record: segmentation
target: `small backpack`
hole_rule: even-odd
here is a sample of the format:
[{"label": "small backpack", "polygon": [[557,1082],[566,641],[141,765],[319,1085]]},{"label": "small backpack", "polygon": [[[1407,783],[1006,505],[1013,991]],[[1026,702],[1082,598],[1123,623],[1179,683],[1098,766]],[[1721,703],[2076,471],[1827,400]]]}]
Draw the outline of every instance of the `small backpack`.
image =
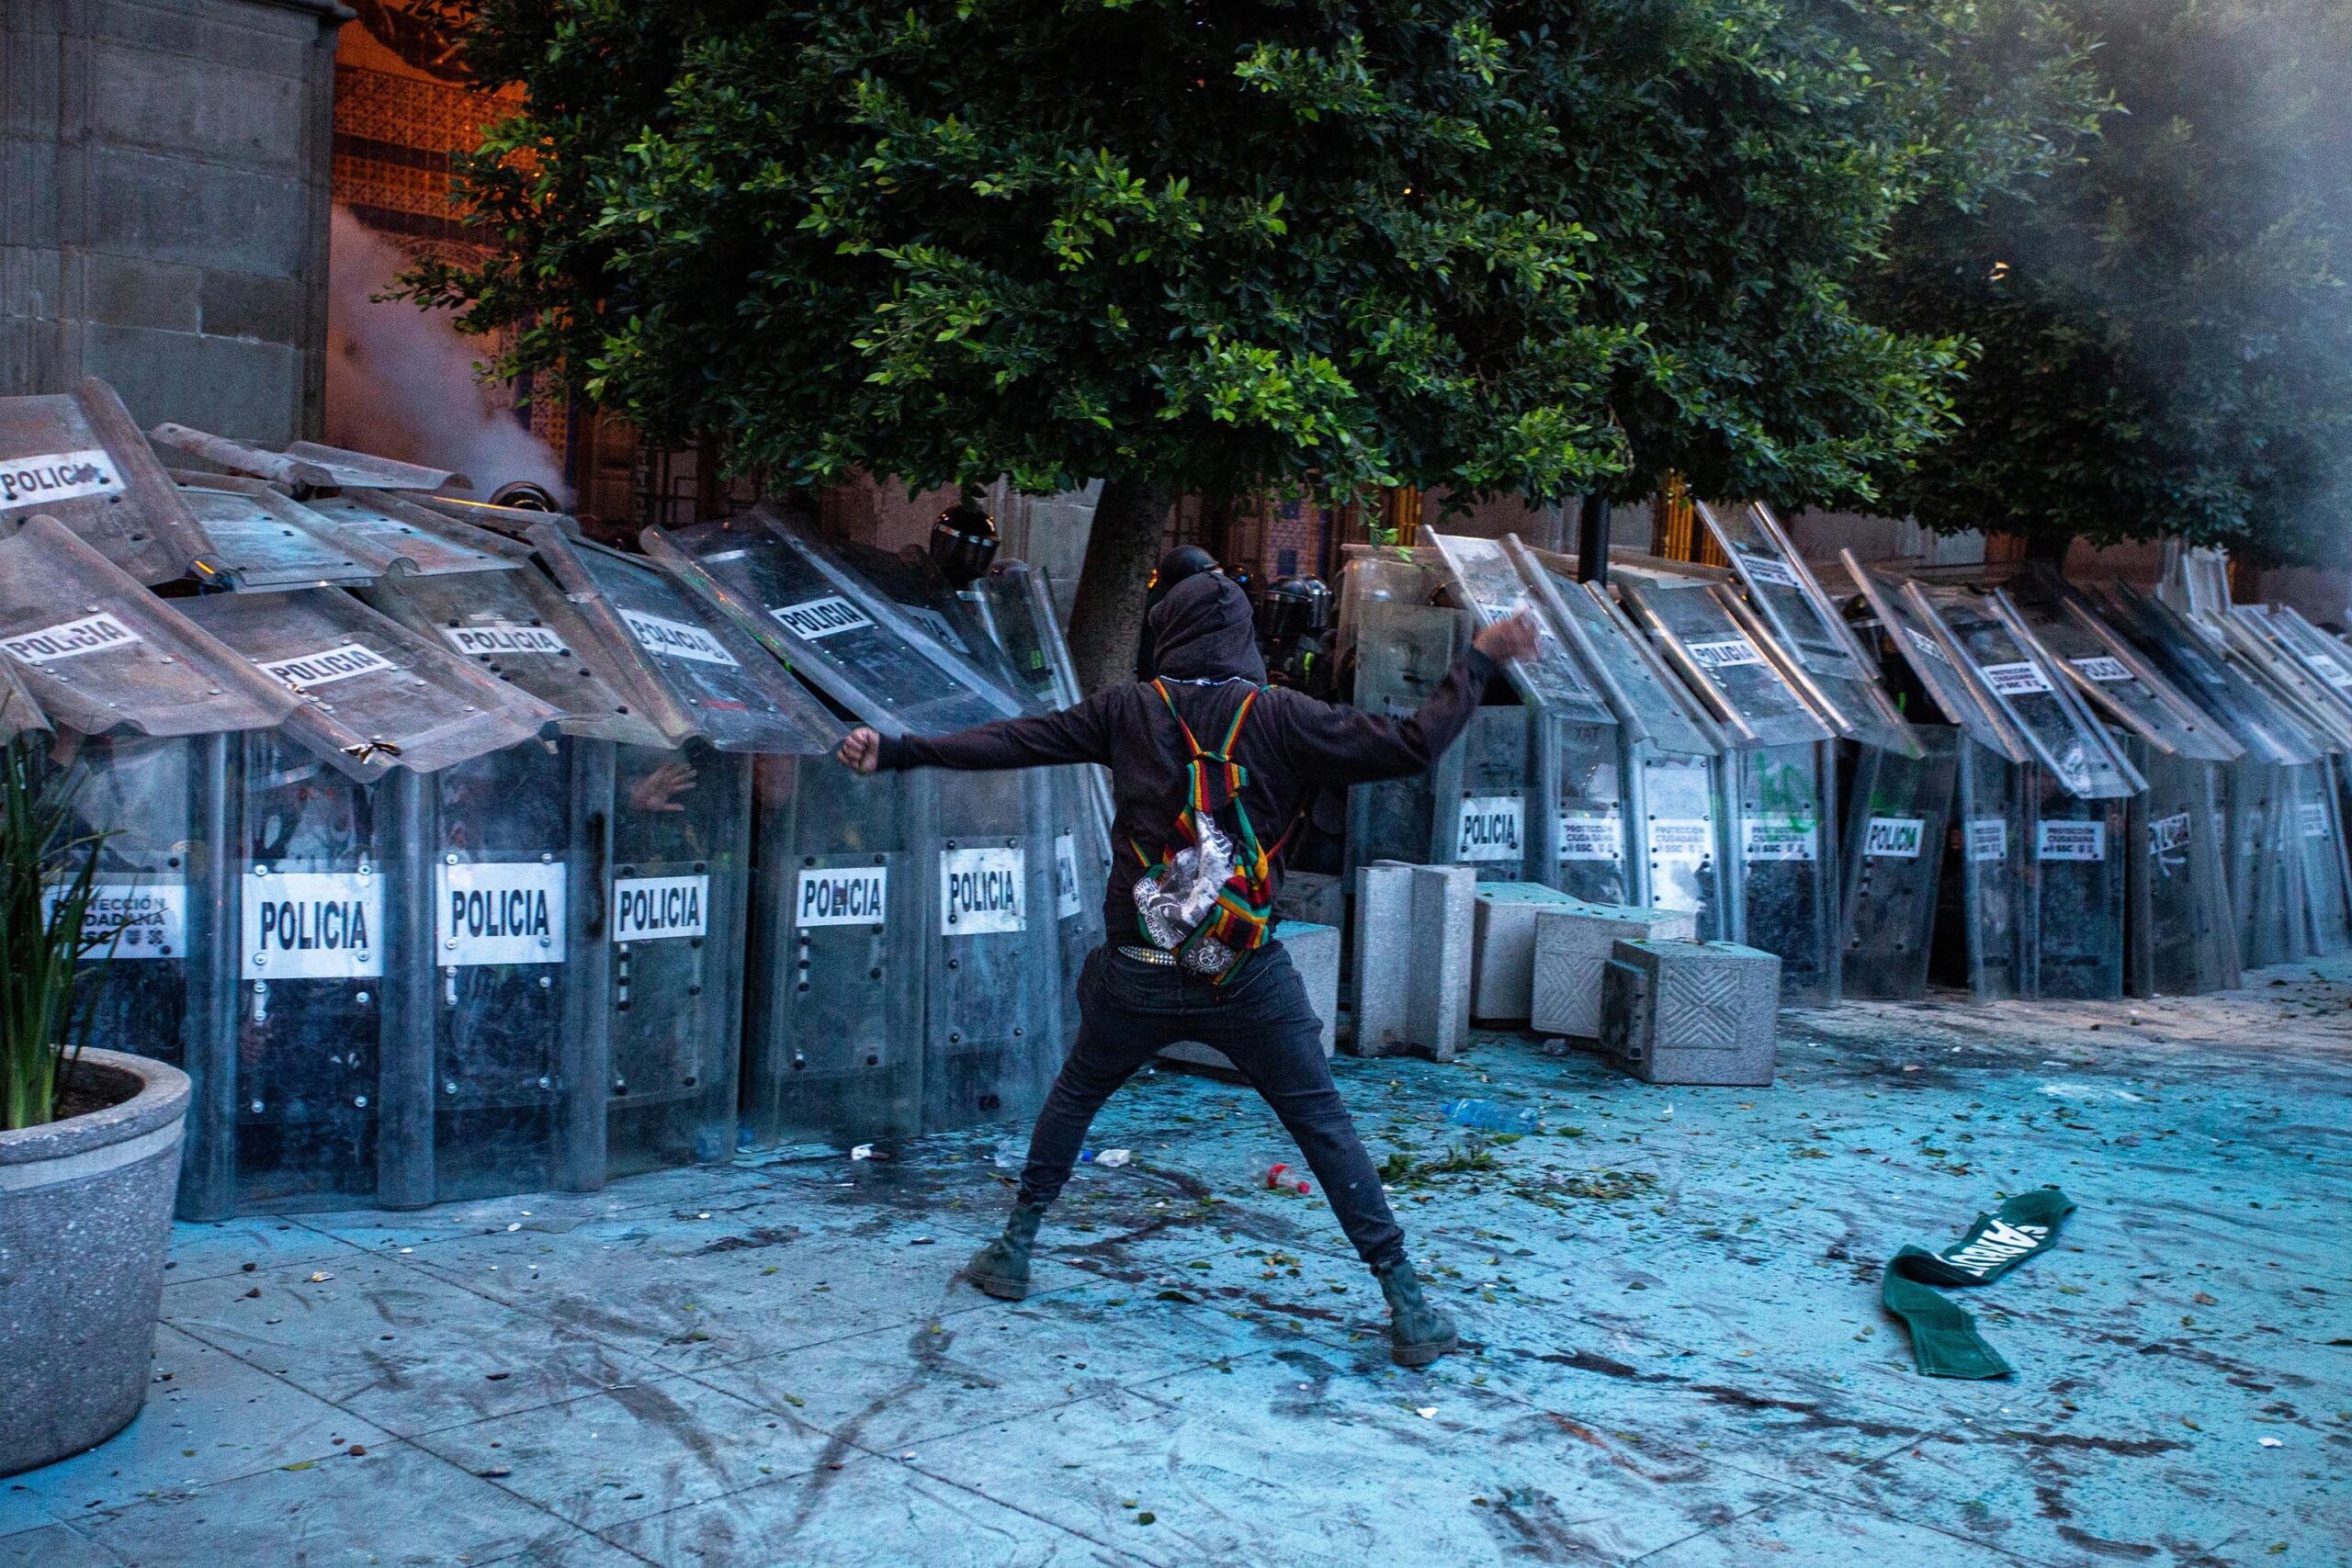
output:
[{"label": "small backpack", "polygon": [[[1217,751],[1204,750],[1174,705],[1163,682],[1151,684],[1176,721],[1192,755],[1186,768],[1187,802],[1171,827],[1159,861],[1148,862],[1139,843],[1129,843],[1145,871],[1134,886],[1140,930],[1154,947],[1175,953],[1181,967],[1216,977],[1220,986],[1239,969],[1244,957],[1265,943],[1272,927],[1272,863],[1288,832],[1270,850],[1261,847],[1238,796],[1249,775],[1233,758],[1233,748],[1252,705],[1266,688],[1258,686],[1244,697]],[[1220,820],[1221,813],[1232,820],[1230,831]]]}]

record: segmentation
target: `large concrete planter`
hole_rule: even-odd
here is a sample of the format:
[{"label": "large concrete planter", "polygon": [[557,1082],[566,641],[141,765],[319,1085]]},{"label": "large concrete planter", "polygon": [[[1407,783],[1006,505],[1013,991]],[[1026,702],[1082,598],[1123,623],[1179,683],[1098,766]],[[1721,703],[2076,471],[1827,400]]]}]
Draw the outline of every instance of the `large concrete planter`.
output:
[{"label": "large concrete planter", "polygon": [[159,1061],[91,1048],[80,1055],[81,1084],[111,1085],[126,1098],[105,1110],[32,1128],[0,1133],[0,1348],[6,1395],[0,1398],[0,1476],[40,1465],[96,1445],[126,1426],[139,1411],[146,1391],[190,1086],[186,1074]]}]

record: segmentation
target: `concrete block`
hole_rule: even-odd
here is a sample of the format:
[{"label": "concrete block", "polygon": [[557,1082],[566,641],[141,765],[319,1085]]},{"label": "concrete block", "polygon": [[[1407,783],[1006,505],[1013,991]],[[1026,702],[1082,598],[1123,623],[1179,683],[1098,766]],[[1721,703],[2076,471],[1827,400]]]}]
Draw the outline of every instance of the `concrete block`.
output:
[{"label": "concrete block", "polygon": [[1593,1039],[1600,1033],[1600,976],[1615,942],[1634,940],[1692,941],[1697,937],[1695,913],[1638,907],[1575,903],[1568,907],[1544,907],[1535,911],[1533,925],[1531,1027],[1538,1032]]},{"label": "concrete block", "polygon": [[[1310,1004],[1322,1022],[1321,1045],[1326,1059],[1334,1055],[1339,1009],[1339,976],[1341,932],[1338,927],[1284,919],[1275,934],[1299,976]],[[1160,1049],[1160,1056],[1228,1069],[1233,1066],[1225,1054],[1196,1042],[1177,1042]]]},{"label": "concrete block", "polygon": [[201,276],[201,329],[207,335],[248,338],[284,344],[300,343],[306,330],[307,290],[298,279],[209,269]]},{"label": "concrete block", "polygon": [[1352,933],[1355,960],[1351,997],[1353,1029],[1351,1050],[1359,1056],[1381,1056],[1408,1051],[1408,1000],[1411,989],[1408,962],[1413,932],[1413,867],[1399,862],[1375,862],[1358,869]]},{"label": "concrete block", "polygon": [[240,438],[275,446],[298,436],[302,389],[300,354],[290,345],[92,323],[84,336],[85,369],[113,385],[141,428],[168,419]]},{"label": "concrete block", "polygon": [[1284,922],[1296,921],[1340,928],[1344,925],[1345,910],[1344,882],[1338,875],[1292,871],[1285,875],[1274,908]]},{"label": "concrete block", "polygon": [[110,145],[91,152],[88,178],[93,197],[87,243],[96,248],[146,255],[154,259],[268,275],[299,276],[311,254],[313,189],[294,173],[266,173]]},{"label": "concrete block", "polygon": [[1476,888],[1473,953],[1474,979],[1470,1011],[1474,1020],[1522,1023],[1531,1017],[1536,918],[1541,909],[1582,907],[1567,895],[1540,883],[1487,882]]},{"label": "concrete block", "polygon": [[[1470,1019],[1476,880],[1473,866],[1421,866],[1411,868],[1411,928],[1408,951],[1409,986],[1406,1013],[1407,1038],[1415,1048],[1440,1062],[1451,1061],[1466,1044]],[[1359,968],[1380,967],[1375,952],[1370,964],[1360,962]]]},{"label": "concrete block", "polygon": [[308,85],[298,76],[243,69],[218,61],[198,62],[145,48],[102,41],[94,46],[92,66],[96,93],[92,113],[98,135],[107,142],[282,173],[299,173],[303,166],[307,126],[302,108],[308,96]]},{"label": "concrete block", "polygon": [[[199,330],[199,287],[202,274],[195,268],[99,253],[84,257],[85,312],[88,319],[114,325],[192,333]],[[292,342],[299,333],[286,333],[281,341]]]},{"label": "concrete block", "polygon": [[1781,964],[1775,955],[1735,943],[1636,941],[1617,941],[1602,971],[1600,1051],[1615,1066],[1648,1083],[1765,1087],[1772,1081]]}]

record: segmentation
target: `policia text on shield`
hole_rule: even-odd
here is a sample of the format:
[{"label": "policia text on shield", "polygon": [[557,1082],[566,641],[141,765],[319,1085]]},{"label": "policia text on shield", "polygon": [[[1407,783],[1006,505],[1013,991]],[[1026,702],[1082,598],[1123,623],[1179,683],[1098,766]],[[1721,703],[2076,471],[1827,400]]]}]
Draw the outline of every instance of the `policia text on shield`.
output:
[{"label": "policia text on shield", "polygon": [[[1425,1303],[1379,1180],[1332,1080],[1320,1046],[1320,1024],[1277,941],[1253,945],[1202,942],[1195,933],[1215,927],[1231,943],[1236,890],[1250,886],[1253,909],[1242,912],[1262,923],[1290,829],[1322,788],[1407,776],[1425,770],[1461,733],[1500,660],[1527,657],[1535,646],[1534,627],[1515,616],[1484,628],[1418,713],[1400,721],[1328,705],[1292,689],[1265,686],[1244,592],[1220,571],[1188,577],[1149,613],[1152,660],[1158,679],[1114,687],[1060,713],[997,722],[935,738],[889,737],[855,729],[841,747],[841,760],[862,772],[932,765],[970,770],[1093,762],[1113,770],[1114,868],[1105,887],[1105,931],[1077,982],[1082,1026],[1034,1130],[1015,1208],[1002,1236],[974,1257],[967,1274],[988,1293],[1015,1299],[1026,1293],[1036,1230],[1070,1175],[1087,1126],[1104,1100],[1162,1046],[1180,1038],[1221,1050],[1269,1101],[1306,1156],[1363,1261],[1373,1269],[1391,1308],[1392,1352],[1397,1362],[1424,1365],[1453,1347],[1451,1321]],[[1184,905],[1171,928],[1173,880],[1216,866],[1205,890],[1217,896]],[[1197,956],[1209,949],[1224,956],[1214,969]]]}]

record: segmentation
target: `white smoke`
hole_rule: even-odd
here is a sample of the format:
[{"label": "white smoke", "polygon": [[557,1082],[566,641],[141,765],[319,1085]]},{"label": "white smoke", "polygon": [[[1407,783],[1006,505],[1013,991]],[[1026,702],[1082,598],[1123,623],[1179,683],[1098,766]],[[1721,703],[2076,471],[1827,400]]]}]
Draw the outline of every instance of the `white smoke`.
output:
[{"label": "white smoke", "polygon": [[457,333],[445,312],[426,312],[403,300],[374,301],[412,262],[406,254],[337,205],[332,213],[326,428],[328,444],[465,473],[472,479],[475,497],[485,499],[499,486],[513,480],[537,481],[569,504],[570,493],[554,454],[516,420],[505,387],[482,381],[475,373],[477,345]]}]

